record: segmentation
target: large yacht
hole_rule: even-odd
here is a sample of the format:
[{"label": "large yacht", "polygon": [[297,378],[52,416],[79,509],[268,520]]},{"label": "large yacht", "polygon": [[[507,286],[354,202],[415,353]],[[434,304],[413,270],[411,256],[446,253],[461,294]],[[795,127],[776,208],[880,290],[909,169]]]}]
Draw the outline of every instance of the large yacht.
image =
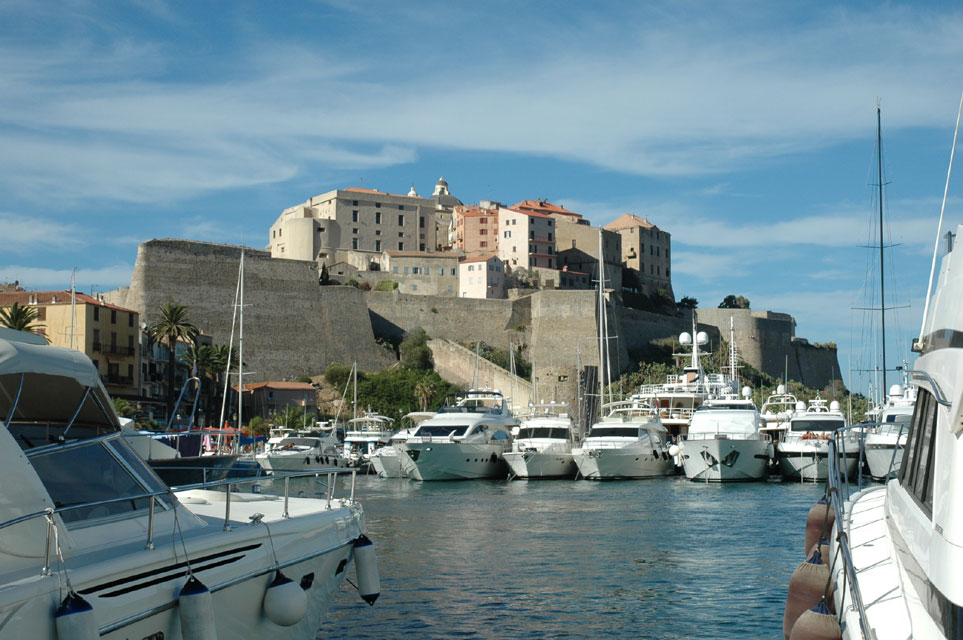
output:
[{"label": "large yacht", "polygon": [[690,354],[675,354],[679,356],[690,355],[690,361],[681,374],[670,374],[663,384],[647,384],[640,387],[638,395],[650,405],[658,409],[660,420],[671,436],[684,436],[687,432],[690,421],[695,412],[708,398],[721,397],[730,392],[731,381],[728,376],[721,374],[707,374],[702,367],[700,357],[700,346],[708,344],[708,335],[704,332],[697,332],[694,313],[692,333],[682,333],[679,337],[680,344],[691,349]]},{"label": "large yacht", "polygon": [[118,418],[92,362],[78,351],[49,346],[39,337],[0,328],[0,617],[3,637],[48,640],[106,638],[314,638],[351,559],[369,558],[363,510],[352,498],[315,499],[224,491],[227,481],[175,494],[130,447],[121,432]]},{"label": "large yacht", "polygon": [[468,391],[450,395],[434,417],[422,422],[406,442],[398,445],[408,459],[404,463],[411,478],[417,480],[448,480],[505,477],[508,471],[503,455],[510,450],[512,442],[511,430],[520,423],[513,415],[500,391],[487,389],[473,389]]},{"label": "large yacht", "polygon": [[344,446],[341,460],[348,466],[368,468],[370,464],[370,457],[377,450],[387,445],[395,431],[393,418],[388,417],[370,412],[366,412],[362,416],[349,420],[345,431]]},{"label": "large yacht", "polygon": [[838,402],[833,401],[827,406],[826,401],[818,396],[807,404],[799,401],[795,412],[791,414],[783,425],[780,440],[776,447],[776,456],[783,479],[816,482],[827,480],[828,474],[827,456],[829,451],[829,441],[835,437],[839,438],[841,446],[845,451],[846,471],[849,476],[853,475],[859,460],[859,441],[854,432],[846,429],[846,422]]},{"label": "large yacht", "polygon": [[953,245],[963,228],[958,226],[955,234],[938,235],[945,249],[936,286],[927,301],[919,338],[913,346],[919,356],[910,373],[918,391],[898,477],[859,491],[847,499],[846,484],[838,480],[829,496],[837,515],[830,557],[846,559],[833,564],[836,609],[841,615],[843,637],[848,640],[871,636],[880,640],[911,638],[958,639],[963,631],[963,500],[957,494],[963,491],[963,384],[963,303],[963,253]]},{"label": "large yacht", "polygon": [[899,469],[911,419],[913,414],[916,400],[915,386],[895,384],[891,387],[886,402],[876,408],[867,416],[874,424],[864,434],[864,454],[870,474],[874,479],[880,480],[895,476]]},{"label": "large yacht", "polygon": [[255,455],[256,462],[263,470],[271,472],[284,472],[317,470],[336,466],[339,457],[337,437],[330,434],[325,434],[308,432],[304,434],[293,432],[273,443],[270,449]]},{"label": "large yacht", "polygon": [[520,416],[521,424],[514,439],[511,452],[505,453],[505,459],[509,466],[511,476],[519,478],[555,478],[574,477],[577,471],[572,451],[575,438],[571,407],[564,403],[551,402],[530,405],[527,415]]},{"label": "large yacht", "polygon": [[710,399],[697,410],[691,420],[687,436],[680,442],[679,449],[686,476],[691,480],[710,482],[722,482],[764,480],[768,474],[769,463],[773,456],[773,447],[771,439],[767,432],[761,430],[766,424],[760,413],[750,399],[751,390],[746,386],[742,391],[743,398]]},{"label": "large yacht", "polygon": [[409,477],[411,465],[402,464],[408,457],[401,449],[399,445],[405,443],[416,430],[420,423],[434,416],[434,412],[422,412],[411,412],[402,417],[401,424],[402,428],[391,436],[388,445],[375,450],[370,457],[371,466],[380,478],[402,478]]},{"label": "large yacht", "polygon": [[657,410],[651,407],[644,398],[636,395],[629,399],[607,403],[602,406],[603,417],[592,426],[580,447],[573,449],[573,455],[581,477],[594,480],[611,479],[637,479],[663,476],[673,474],[674,463],[668,451],[665,427],[661,424]]}]

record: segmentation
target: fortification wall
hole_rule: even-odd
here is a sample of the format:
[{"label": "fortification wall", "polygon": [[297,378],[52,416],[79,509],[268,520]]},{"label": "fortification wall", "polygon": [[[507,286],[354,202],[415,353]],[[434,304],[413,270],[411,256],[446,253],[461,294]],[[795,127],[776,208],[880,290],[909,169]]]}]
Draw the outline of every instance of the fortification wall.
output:
[{"label": "fortification wall", "polygon": [[[427,343],[432,352],[435,369],[444,379],[467,388],[472,386],[476,363],[475,353],[451,341],[439,339],[432,339]],[[487,387],[500,390],[511,406],[519,408],[527,407],[531,400],[532,386],[530,382],[516,376],[487,360],[480,357],[477,361],[477,377],[474,381],[474,387]]]},{"label": "fortification wall", "polygon": [[[375,342],[362,292],[351,287],[318,287],[316,266],[313,262],[271,259],[269,252],[245,248],[245,317],[244,356],[246,368],[252,372],[245,382],[286,379],[296,376],[318,374],[332,362],[350,363],[357,360],[362,369],[379,370],[393,362],[393,357]],[[140,313],[143,320],[149,324],[156,321],[159,309],[169,301],[188,306],[190,321],[218,344],[227,344],[230,337],[241,247],[179,240],[163,239],[141,243],[125,303]]]},{"label": "fortification wall", "polygon": [[838,361],[837,350],[835,346],[818,346],[797,340],[792,343],[793,352],[796,365],[800,372],[802,382],[808,387],[822,389],[831,384],[834,379],[839,380],[841,376]]}]

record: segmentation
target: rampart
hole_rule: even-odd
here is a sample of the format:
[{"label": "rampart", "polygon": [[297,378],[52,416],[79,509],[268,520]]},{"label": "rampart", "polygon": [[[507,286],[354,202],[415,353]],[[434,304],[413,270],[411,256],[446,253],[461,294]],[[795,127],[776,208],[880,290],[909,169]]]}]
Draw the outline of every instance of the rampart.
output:
[{"label": "rampart", "polygon": [[[380,370],[394,361],[394,357],[375,342],[362,292],[352,287],[322,287],[318,285],[316,265],[312,262],[272,259],[267,251],[245,249],[244,361],[246,369],[252,372],[245,382],[289,379],[293,376],[317,374],[335,361],[347,364],[356,361],[363,370]],[[144,242],[140,246],[125,304],[138,312],[147,324],[156,321],[159,309],[169,301],[187,306],[190,321],[217,344],[228,344],[242,247],[176,240],[164,239]]]},{"label": "rampart", "polygon": [[512,374],[508,371],[483,358],[476,358],[475,353],[464,347],[448,340],[432,339],[427,343],[432,352],[435,369],[444,379],[467,388],[473,387],[486,387],[500,390],[511,406],[520,409],[527,407],[531,400],[532,386],[530,382]]}]

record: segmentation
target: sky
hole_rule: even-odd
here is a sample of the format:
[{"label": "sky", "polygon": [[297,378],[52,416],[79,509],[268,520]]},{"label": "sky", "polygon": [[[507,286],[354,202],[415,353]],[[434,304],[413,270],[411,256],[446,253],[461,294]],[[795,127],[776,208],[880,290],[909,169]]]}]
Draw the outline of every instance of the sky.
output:
[{"label": "sky", "polygon": [[[74,267],[79,290],[98,292],[128,284],[140,241],[168,237],[266,247],[269,227],[283,209],[330,190],[355,186],[429,196],[440,175],[466,205],[490,198],[507,204],[545,197],[602,225],[627,212],[643,216],[671,234],[674,293],[714,308],[728,293],[748,297],[754,309],[793,314],[798,336],[839,345],[840,375],[864,394],[878,357],[876,325],[860,307],[879,307],[878,252],[864,247],[878,243],[876,108],[882,110],[886,299],[889,367],[911,357],[908,344],[919,328],[963,81],[963,8],[954,3],[630,2],[293,2],[5,1],[0,11],[0,282],[18,280],[27,289],[68,288]],[[959,183],[950,186],[946,217],[951,229],[963,221]]]}]

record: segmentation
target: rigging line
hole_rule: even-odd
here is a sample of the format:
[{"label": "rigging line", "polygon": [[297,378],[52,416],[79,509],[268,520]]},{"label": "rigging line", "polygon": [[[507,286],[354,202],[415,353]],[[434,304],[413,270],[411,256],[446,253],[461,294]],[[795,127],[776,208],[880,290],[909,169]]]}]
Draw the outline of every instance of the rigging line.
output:
[{"label": "rigging line", "polygon": [[932,287],[938,249],[942,230],[942,226],[948,194],[948,190],[952,168],[959,129],[961,114],[963,114],[963,92],[961,92],[961,98],[951,151],[947,175],[935,243],[928,285],[926,292],[926,301],[924,309],[919,338],[917,343],[921,349],[929,308],[930,298],[930,294]]}]

